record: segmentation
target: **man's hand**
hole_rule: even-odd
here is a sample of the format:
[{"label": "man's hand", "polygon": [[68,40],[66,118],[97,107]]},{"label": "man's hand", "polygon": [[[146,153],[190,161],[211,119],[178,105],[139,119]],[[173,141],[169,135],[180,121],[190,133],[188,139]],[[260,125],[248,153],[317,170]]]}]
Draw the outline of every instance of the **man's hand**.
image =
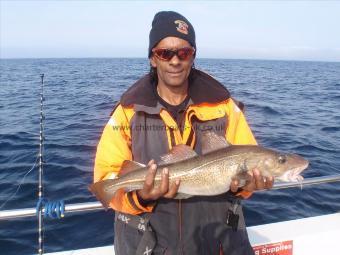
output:
[{"label": "man's hand", "polygon": [[146,176],[144,184],[143,189],[137,191],[138,196],[142,199],[146,201],[151,201],[156,200],[161,197],[170,198],[174,198],[177,193],[180,184],[180,180],[176,180],[169,188],[169,173],[167,167],[162,170],[161,182],[159,186],[160,187],[155,187],[154,184],[154,180],[157,170],[157,166],[154,161],[155,160],[151,160],[148,164],[148,172]]},{"label": "man's hand", "polygon": [[[248,172],[249,176],[250,176],[250,180],[246,182],[246,185],[242,187],[242,189],[251,192],[258,190],[268,189],[272,188],[274,181],[273,177],[263,177],[257,168],[253,170]],[[231,184],[230,189],[233,193],[238,191],[239,179],[234,179]]]}]

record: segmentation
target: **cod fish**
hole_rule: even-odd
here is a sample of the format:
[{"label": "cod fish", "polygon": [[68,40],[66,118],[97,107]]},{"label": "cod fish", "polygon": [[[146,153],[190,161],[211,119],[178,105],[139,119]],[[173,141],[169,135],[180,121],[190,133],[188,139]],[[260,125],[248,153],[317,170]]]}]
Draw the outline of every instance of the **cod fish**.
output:
[{"label": "cod fish", "polygon": [[[162,156],[157,168],[154,184],[156,186],[160,186],[162,169],[166,167],[169,171],[169,180],[170,184],[180,178],[180,184],[176,199],[183,199],[198,195],[201,196],[212,196],[221,194],[227,192],[233,179],[237,177],[240,181],[240,186],[243,186],[249,178],[247,171],[255,168],[259,170],[262,175],[266,177],[273,176],[275,180],[287,182],[301,182],[304,178],[299,174],[308,167],[309,162],[300,156],[295,154],[287,154],[256,145],[229,145],[225,139],[211,131],[203,132],[202,141],[202,155],[199,155],[187,145],[177,145],[167,154]],[[123,164],[120,173],[117,178],[102,180],[97,182],[89,186],[89,190],[92,192],[105,208],[109,208],[109,204],[117,190],[123,188],[127,191],[142,189],[146,175],[148,170],[148,166],[132,161],[125,160]]]}]

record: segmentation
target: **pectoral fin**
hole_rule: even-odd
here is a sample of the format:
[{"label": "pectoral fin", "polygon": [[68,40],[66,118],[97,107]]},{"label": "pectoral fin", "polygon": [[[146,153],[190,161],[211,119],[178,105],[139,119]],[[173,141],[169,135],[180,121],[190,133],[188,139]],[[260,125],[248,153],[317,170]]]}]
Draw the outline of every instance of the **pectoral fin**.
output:
[{"label": "pectoral fin", "polygon": [[239,182],[239,183],[238,187],[242,187],[246,185],[246,183],[251,181],[252,177],[253,176],[250,176],[246,171],[242,171],[238,173],[235,177]]}]

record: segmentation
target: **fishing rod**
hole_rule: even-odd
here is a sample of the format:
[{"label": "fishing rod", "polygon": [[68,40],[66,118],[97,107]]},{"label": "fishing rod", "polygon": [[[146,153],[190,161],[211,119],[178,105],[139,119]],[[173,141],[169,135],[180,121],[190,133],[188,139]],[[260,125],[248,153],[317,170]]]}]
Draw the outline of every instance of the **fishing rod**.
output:
[{"label": "fishing rod", "polygon": [[[44,163],[43,159],[44,131],[44,118],[43,109],[44,93],[43,95],[44,89],[44,74],[40,74],[41,79],[41,83],[40,104],[40,128],[39,139],[40,137],[39,146],[39,174],[38,193],[38,197],[39,201],[42,201],[43,197],[43,163]],[[43,212],[42,207],[39,207],[37,211],[38,215],[38,254],[41,255],[43,254],[43,237],[44,239],[43,232]]]},{"label": "fishing rod", "polygon": [[[317,177],[309,178],[304,180],[300,183],[295,182],[275,183],[272,189],[281,189],[299,187],[304,187],[306,186],[327,183],[340,182],[340,175],[330,175],[328,176]],[[104,208],[100,202],[86,202],[83,203],[66,204],[64,211],[68,213],[79,213],[93,211],[103,210]],[[35,216],[36,214],[36,208],[27,208],[23,209],[9,210],[0,211],[0,220],[19,218]],[[44,213],[46,212],[46,208],[43,208],[42,211]]]},{"label": "fishing rod", "polygon": [[43,219],[47,217],[55,219],[56,218],[60,218],[64,217],[64,213],[65,207],[63,200],[51,201],[44,198],[43,175],[44,171],[43,167],[45,162],[43,154],[44,152],[44,139],[45,141],[44,132],[44,124],[45,116],[43,111],[44,93],[44,74],[40,74],[41,82],[40,105],[40,121],[39,144],[39,152],[38,156],[39,160],[39,170],[38,193],[38,201],[35,209],[35,213],[38,218],[38,254],[41,255],[44,253],[44,223]]},{"label": "fishing rod", "polygon": [[305,186],[313,185],[318,184],[329,183],[336,182],[340,181],[340,175],[327,175],[329,176],[316,177],[304,179],[302,182],[279,182],[274,184],[272,188],[273,189],[277,190],[278,189],[283,189],[287,188],[300,187],[301,189]]}]

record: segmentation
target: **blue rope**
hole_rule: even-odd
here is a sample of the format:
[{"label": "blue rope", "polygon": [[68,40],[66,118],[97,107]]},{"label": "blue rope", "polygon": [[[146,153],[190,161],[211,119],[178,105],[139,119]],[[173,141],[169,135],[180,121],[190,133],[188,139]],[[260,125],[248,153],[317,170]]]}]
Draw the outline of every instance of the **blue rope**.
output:
[{"label": "blue rope", "polygon": [[38,216],[39,211],[43,209],[44,209],[44,212],[43,217],[46,218],[54,219],[58,218],[59,219],[64,217],[65,208],[65,204],[63,200],[51,201],[46,200],[48,199],[40,198],[38,201],[36,208],[36,213]]}]

